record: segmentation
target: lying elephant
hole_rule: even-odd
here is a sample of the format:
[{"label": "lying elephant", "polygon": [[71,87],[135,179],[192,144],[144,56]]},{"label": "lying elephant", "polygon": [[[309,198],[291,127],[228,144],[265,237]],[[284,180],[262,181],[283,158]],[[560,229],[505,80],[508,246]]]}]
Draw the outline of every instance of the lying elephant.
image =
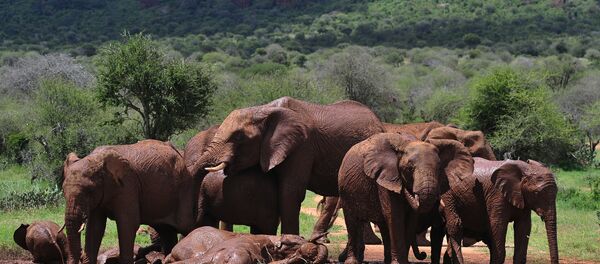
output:
[{"label": "lying elephant", "polygon": [[173,249],[170,255],[166,258],[165,263],[233,263],[246,264],[255,263],[259,262],[264,263],[275,261],[288,264],[301,263],[324,263],[327,259],[328,253],[327,249],[324,245],[314,243],[320,236],[308,240],[296,235],[285,235],[279,236],[238,234],[207,226],[196,229],[178,243]]},{"label": "lying elephant", "polygon": [[32,254],[34,263],[64,262],[67,256],[66,253],[66,237],[60,226],[53,222],[49,221],[38,221],[31,224],[21,224],[21,226],[14,231],[13,238],[18,245]]}]

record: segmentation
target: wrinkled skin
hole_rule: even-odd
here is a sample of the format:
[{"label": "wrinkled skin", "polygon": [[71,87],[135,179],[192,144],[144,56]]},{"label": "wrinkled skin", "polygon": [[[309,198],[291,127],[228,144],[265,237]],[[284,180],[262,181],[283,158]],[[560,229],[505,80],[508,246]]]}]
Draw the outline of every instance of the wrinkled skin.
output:
[{"label": "wrinkled skin", "polygon": [[231,263],[242,264],[265,263],[273,261],[280,263],[296,264],[305,263],[304,259],[309,263],[324,263],[327,259],[327,248],[320,244],[314,242],[315,238],[308,241],[301,237],[296,235],[284,235],[280,236],[237,234],[228,231],[216,229],[212,227],[205,226],[197,229],[192,232],[178,243],[171,253],[166,259],[166,263]]},{"label": "wrinkled skin", "polygon": [[[442,123],[434,122],[407,124],[399,125],[395,124],[383,123],[386,132],[400,133],[412,135],[422,140],[433,139],[449,139],[456,140],[464,145],[473,157],[481,157],[492,160],[495,160],[494,152],[481,131],[472,131],[459,129],[450,125],[444,126]],[[440,254],[444,232],[443,224],[437,206],[434,210],[420,215],[419,220],[417,225],[418,241],[428,242],[425,238],[425,234],[428,228],[431,227],[431,262],[435,264],[440,262]],[[337,202],[335,197],[327,197],[325,208],[321,213],[317,222],[313,230],[314,234],[326,232],[331,227],[324,223],[333,223],[332,216],[338,214],[327,210],[332,210],[335,206],[327,204],[333,204]],[[367,223],[364,228],[365,243],[368,244],[376,242],[372,237],[376,237],[371,228]]]},{"label": "wrinkled skin", "polygon": [[250,226],[252,234],[276,234],[279,218],[279,209],[277,205],[277,186],[275,177],[266,174],[258,167],[249,168],[227,178],[222,171],[208,173],[203,167],[207,165],[198,162],[202,154],[207,148],[219,127],[217,125],[199,133],[188,142],[185,149],[185,162],[190,174],[202,182],[200,189],[198,201],[198,217],[196,226],[202,226],[209,225],[217,228],[218,220],[229,223],[223,227],[230,232],[233,224],[237,224]]},{"label": "wrinkled skin", "polygon": [[350,147],[374,134],[382,132],[383,128],[380,121],[368,107],[353,101],[344,101],[328,105],[318,105],[287,97],[283,97],[265,105],[236,110],[230,113],[220,126],[208,148],[203,154],[199,162],[214,166],[205,169],[212,171],[223,169],[227,176],[257,165],[265,172],[273,173],[278,182],[279,211],[281,216],[282,233],[291,234],[298,234],[300,205],[304,198],[307,189],[321,195],[330,196],[338,196],[337,173],[344,155]]},{"label": "wrinkled skin", "polygon": [[153,140],[144,140],[135,144],[97,147],[90,155],[80,159],[73,153],[69,154],[64,164],[64,174],[63,191],[66,202],[65,223],[68,239],[68,263],[73,264],[78,263],[81,256],[80,227],[85,223],[86,238],[83,263],[95,263],[104,232],[107,217],[116,221],[120,250],[119,263],[133,263],[133,249],[136,232],[140,224],[151,225],[160,234],[163,252],[169,252],[177,240],[177,233],[187,234],[193,227],[196,216],[196,200],[199,184],[188,174],[182,155],[169,143]]},{"label": "wrinkled skin", "polygon": [[375,222],[380,228],[384,244],[385,263],[408,263],[408,248],[414,240],[418,214],[428,212],[436,207],[442,183],[446,177],[450,182],[472,174],[473,160],[463,145],[453,140],[430,140],[423,142],[410,135],[394,133],[380,133],[354,146],[346,154],[339,172],[340,201],[344,210],[345,219],[348,230],[348,257],[344,263],[362,263],[364,254],[364,244],[362,240],[362,230],[364,222]]},{"label": "wrinkled skin", "polygon": [[[432,121],[434,122],[429,122],[405,124],[399,125],[400,124],[382,123],[385,132],[390,133],[401,133],[411,135],[417,138],[420,138],[425,136],[433,129],[440,127],[444,127],[444,125],[438,122]],[[340,208],[337,197],[325,197],[323,201],[323,210],[320,211],[318,219],[313,229],[313,235],[324,233],[328,231],[337,216],[337,208]],[[364,240],[365,244],[381,244],[381,240],[377,237],[368,223],[365,223],[364,229]],[[322,241],[324,242],[330,241],[325,236]]]},{"label": "wrinkled skin", "polygon": [[491,161],[475,157],[475,169],[473,175],[462,180],[459,184],[452,186],[451,190],[442,196],[444,207],[444,215],[454,261],[463,263],[460,245],[463,236],[478,238],[486,243],[490,251],[490,263],[505,263],[505,241],[508,223],[514,221],[514,240],[515,245],[513,263],[526,263],[527,248],[531,227],[531,211],[536,212],[545,222],[550,253],[550,263],[558,263],[558,253],[556,231],[556,199],[557,187],[554,176],[550,170],[538,162],[530,160],[526,162],[517,160]]},{"label": "wrinkled skin", "polygon": [[39,221],[29,224],[23,224],[14,231],[13,238],[15,243],[32,254],[34,263],[47,263],[54,262],[63,263],[67,256],[66,253],[66,237],[64,233],[56,223],[49,221]]}]

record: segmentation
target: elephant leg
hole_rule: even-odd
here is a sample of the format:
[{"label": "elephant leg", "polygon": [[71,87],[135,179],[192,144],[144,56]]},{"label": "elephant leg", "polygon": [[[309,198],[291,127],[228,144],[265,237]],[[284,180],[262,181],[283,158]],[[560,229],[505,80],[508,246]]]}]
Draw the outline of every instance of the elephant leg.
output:
[{"label": "elephant leg", "polygon": [[[363,259],[365,246],[364,245],[363,236],[362,236],[364,224],[351,214],[345,214],[345,221],[347,229],[348,236],[347,247],[346,245],[347,256],[344,263],[349,264],[353,264],[362,263]],[[342,257],[340,254],[340,258]]]},{"label": "elephant leg", "polygon": [[[315,237],[328,231],[337,217],[338,211],[338,204],[339,198],[337,197],[329,196],[322,199],[319,204],[320,209],[319,217],[316,223],[315,223],[311,237]],[[323,243],[328,243],[330,242],[326,235],[325,237],[320,238],[318,242]]]},{"label": "elephant leg", "polygon": [[461,249],[462,232],[463,228],[461,219],[457,212],[456,204],[453,196],[449,194],[444,194],[442,198],[446,206],[442,209],[446,220],[446,226],[448,237],[448,244],[452,251],[452,256],[455,261],[462,264],[464,262]]},{"label": "elephant leg", "polygon": [[117,228],[119,243],[119,264],[129,264],[133,263],[134,259],[133,253],[134,243],[136,232],[139,227],[139,220],[132,218],[138,218],[134,216],[129,217],[131,218],[118,218],[123,220],[117,222]]},{"label": "elephant leg", "polygon": [[505,212],[504,201],[489,201],[486,205],[488,213],[488,226],[490,241],[490,263],[504,263],[505,257],[505,242],[507,230],[508,222],[508,217]]},{"label": "elephant leg", "polygon": [[531,231],[531,211],[529,211],[518,219],[514,223],[514,242],[515,246],[514,250],[513,263],[518,264],[526,263],[527,256],[527,252],[529,236]]},{"label": "elephant leg", "polygon": [[384,246],[384,263],[390,263],[391,261],[391,255],[390,240],[390,236],[388,231],[387,233],[388,228],[387,223],[383,222],[379,222],[381,223],[377,223],[377,225],[380,229],[380,231],[382,238],[382,242]]},{"label": "elephant leg", "polygon": [[[407,232],[408,220],[406,215],[406,211],[411,210],[404,204],[404,200],[401,201],[399,196],[383,188],[379,188],[379,197],[382,211],[387,227],[387,231],[390,237],[391,263],[395,263],[408,264],[408,249],[410,244],[407,241]],[[386,232],[382,230],[381,233]],[[415,235],[413,231],[413,236]]]},{"label": "elephant leg", "polygon": [[363,235],[365,243],[365,244],[370,245],[375,245],[382,244],[382,240],[375,234],[370,224],[371,223],[366,222],[364,227],[363,230]]},{"label": "elephant leg", "polygon": [[88,223],[86,228],[85,247],[85,256],[83,262],[92,264],[96,263],[99,249],[101,244],[102,239],[104,235],[106,224],[106,216],[96,211],[92,212],[88,218]]},{"label": "elephant leg", "polygon": [[305,151],[298,151],[293,154],[276,168],[279,181],[278,192],[279,200],[280,198],[279,208],[281,223],[281,233],[297,235],[299,234],[299,219],[301,203],[304,200],[309,180],[311,176],[311,164],[307,163],[305,158],[309,155],[303,156]]},{"label": "elephant leg", "polygon": [[435,225],[431,227],[430,235],[431,243],[431,263],[434,264],[439,264],[440,262],[440,257],[443,240],[444,232],[444,227],[441,225]]},{"label": "elephant leg", "polygon": [[176,229],[168,225],[160,225],[155,228],[158,233],[159,233],[161,240],[161,250],[164,255],[168,255],[171,251],[178,241],[177,237],[177,233]]}]

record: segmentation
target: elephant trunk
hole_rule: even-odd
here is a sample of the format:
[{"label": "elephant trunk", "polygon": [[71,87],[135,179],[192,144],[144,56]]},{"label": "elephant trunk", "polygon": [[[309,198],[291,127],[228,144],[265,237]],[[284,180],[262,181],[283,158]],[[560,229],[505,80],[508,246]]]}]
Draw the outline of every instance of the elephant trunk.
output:
[{"label": "elephant trunk", "polygon": [[68,264],[75,264],[79,263],[81,255],[81,235],[80,229],[84,223],[84,218],[83,214],[73,209],[69,208],[66,215],[65,220],[65,227],[67,232],[68,252]]},{"label": "elephant trunk", "polygon": [[328,250],[326,246],[321,244],[319,244],[318,249],[318,253],[313,263],[315,264],[319,264],[326,263],[328,258]]},{"label": "elephant trunk", "polygon": [[418,200],[418,213],[425,213],[431,211],[434,206],[439,198],[439,190],[436,175],[429,170],[416,169],[414,173],[415,184],[413,189],[414,189],[415,196]]},{"label": "elephant trunk", "polygon": [[559,258],[557,240],[557,232],[556,215],[556,211],[554,207],[544,213],[544,219],[549,247],[550,253],[551,263],[555,264],[559,264]]}]

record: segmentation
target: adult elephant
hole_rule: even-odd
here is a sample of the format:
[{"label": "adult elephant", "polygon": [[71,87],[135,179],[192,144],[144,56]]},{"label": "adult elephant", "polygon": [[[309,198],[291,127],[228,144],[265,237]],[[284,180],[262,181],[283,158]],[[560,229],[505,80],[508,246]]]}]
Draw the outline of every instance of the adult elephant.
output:
[{"label": "adult elephant", "polygon": [[547,168],[538,162],[531,160],[526,162],[517,160],[491,161],[475,157],[475,169],[473,175],[464,179],[459,184],[452,186],[451,190],[441,197],[444,204],[444,212],[449,240],[457,262],[463,263],[460,245],[463,235],[476,238],[485,242],[490,250],[490,263],[504,263],[505,257],[505,241],[508,223],[514,221],[514,250],[513,263],[526,263],[527,248],[531,227],[531,211],[535,211],[545,222],[551,263],[559,263],[556,230],[556,201],[557,187],[553,173]]},{"label": "adult elephant", "polygon": [[[429,122],[406,124],[397,124],[383,123],[385,132],[392,133],[402,133],[414,136],[421,140],[432,139],[448,139],[455,140],[463,144],[473,157],[480,157],[491,160],[495,160],[495,156],[491,146],[481,131],[472,131],[459,129],[451,125],[444,125],[438,122],[433,121]],[[426,219],[430,221],[421,221],[419,228],[419,241],[425,240],[425,233],[428,227],[434,226],[436,229],[432,231],[432,247],[432,263],[438,263],[441,247],[441,243],[443,236],[442,224],[437,209],[420,217]],[[313,229],[313,235],[324,233],[329,229],[337,213],[334,211],[341,206],[336,206],[338,201],[336,197],[327,197],[324,201],[323,209],[320,213],[319,218]],[[370,244],[377,244],[377,239],[368,223],[364,228],[365,243]]]},{"label": "adult elephant", "polygon": [[375,222],[380,228],[384,243],[385,263],[408,263],[408,248],[415,239],[415,229],[418,219],[418,214],[429,212],[436,206],[443,182],[448,181],[453,183],[472,173],[473,167],[473,160],[464,146],[455,140],[430,140],[423,142],[410,135],[394,133],[380,133],[352,147],[345,156],[339,172],[339,180],[340,201],[343,209],[348,230],[348,257],[344,263],[362,263],[364,254],[364,244],[362,240],[363,222]]},{"label": "adult elephant", "polygon": [[208,172],[202,168],[207,164],[199,162],[201,155],[206,149],[220,126],[215,125],[195,135],[186,145],[184,153],[186,166],[191,175],[202,182],[198,195],[198,210],[196,227],[210,225],[217,228],[220,219],[222,229],[233,231],[233,224],[247,225],[251,227],[251,233],[272,235],[276,234],[279,223],[279,211],[277,197],[277,186],[276,179],[265,173],[257,166],[239,172],[235,175],[224,175],[223,171]]},{"label": "adult elephant", "polygon": [[299,234],[299,218],[300,206],[308,189],[325,196],[338,196],[337,173],[344,155],[350,147],[374,134],[382,132],[383,128],[378,118],[368,107],[353,101],[343,101],[328,105],[320,105],[306,102],[288,97],[284,97],[264,105],[236,110],[230,113],[220,126],[208,148],[199,161],[213,166],[205,169],[209,171],[217,171],[223,169],[226,175],[231,175],[248,168],[259,165],[264,172],[272,172],[277,177],[278,185],[279,206],[281,217],[282,233],[291,234]]},{"label": "adult elephant", "polygon": [[151,225],[160,235],[164,253],[168,253],[177,241],[177,233],[185,234],[192,230],[195,218],[197,190],[199,183],[192,178],[185,167],[182,155],[169,143],[153,140],[145,140],[131,145],[99,146],[89,155],[80,159],[73,153],[69,154],[64,164],[64,174],[63,191],[66,202],[65,217],[69,255],[68,263],[72,264],[79,263],[81,254],[80,227],[87,223],[85,242],[85,256],[84,263],[95,263],[104,232],[107,217],[116,221],[119,241],[119,263],[133,263],[133,250],[136,233],[140,224]]}]

